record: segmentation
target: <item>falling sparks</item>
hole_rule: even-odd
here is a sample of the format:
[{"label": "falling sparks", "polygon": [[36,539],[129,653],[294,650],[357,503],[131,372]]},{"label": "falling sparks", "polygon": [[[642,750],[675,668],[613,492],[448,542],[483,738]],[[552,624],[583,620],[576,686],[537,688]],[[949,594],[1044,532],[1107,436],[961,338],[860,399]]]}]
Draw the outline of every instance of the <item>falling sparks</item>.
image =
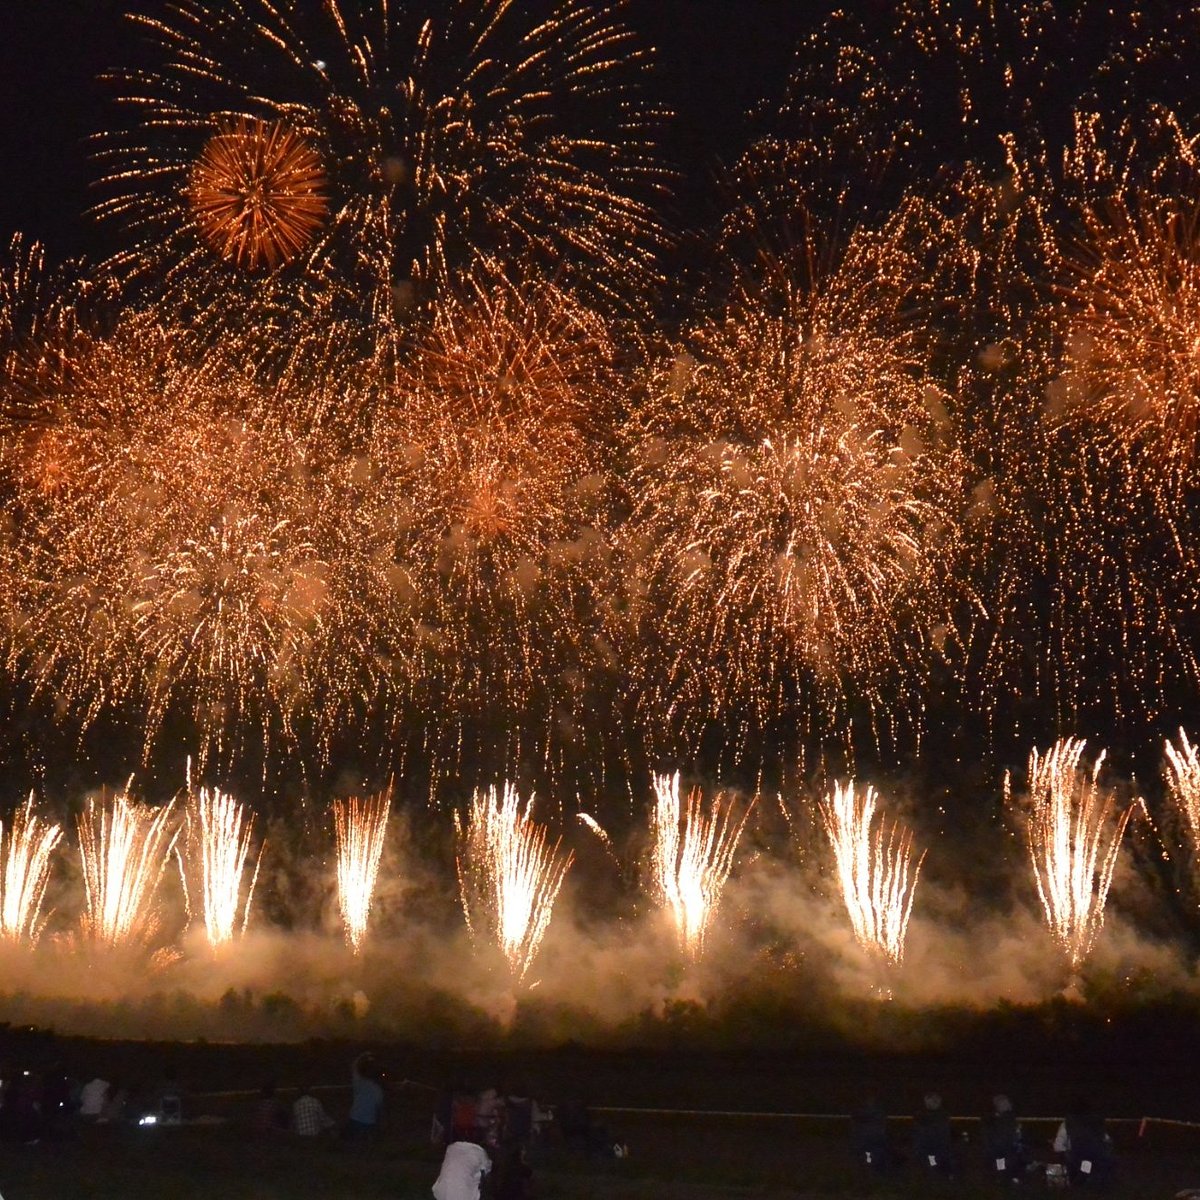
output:
[{"label": "falling sparks", "polygon": [[246,870],[249,861],[255,820],[253,815],[232,796],[217,789],[200,788],[189,814],[192,818],[200,857],[203,915],[208,941],[215,948],[230,942],[246,929],[262,854],[261,847],[247,885]]},{"label": "falling sparks", "polygon": [[858,944],[896,966],[903,960],[904,946],[924,853],[914,857],[912,831],[878,811],[879,797],[872,785],[857,789],[854,780],[837,784],[819,805],[827,838],[834,854],[840,891]]},{"label": "falling sparks", "polygon": [[356,954],[362,950],[372,905],[391,807],[391,788],[364,799],[356,796],[334,802],[333,809],[336,843],[338,904],[346,937]]},{"label": "falling sparks", "polygon": [[501,792],[495,787],[475,792],[465,815],[455,814],[458,839],[457,863],[462,905],[469,928],[475,936],[492,938],[503,954],[516,981],[523,980],[533,962],[551,920],[554,905],[575,855],[561,852],[561,838],[551,844],[545,827],[533,822],[533,796],[523,803],[514,785],[506,783]]},{"label": "falling sparks", "polygon": [[122,791],[108,800],[90,798],[76,821],[85,893],[85,910],[82,916],[83,933],[96,945],[109,949],[150,941],[157,928],[156,891],[179,832],[175,827],[173,803],[154,809],[135,803]]},{"label": "falling sparks", "polygon": [[218,132],[206,143],[191,173],[187,196],[202,235],[219,255],[247,269],[274,268],[295,258],[308,245],[326,217],[325,176],[318,156],[295,131],[280,123],[268,124],[243,118]]},{"label": "falling sparks", "polygon": [[37,942],[44,924],[42,908],[50,873],[51,857],[62,836],[61,827],[44,819],[34,812],[32,793],[25,804],[15,810],[7,828],[0,821],[0,940],[32,945]]},{"label": "falling sparks", "polygon": [[1028,814],[1026,837],[1038,892],[1051,934],[1068,958],[1072,971],[1077,971],[1091,951],[1104,923],[1105,907],[1124,832],[1134,807],[1119,808],[1113,791],[1098,780],[1105,756],[1102,751],[1089,774],[1080,764],[1087,745],[1083,739],[1061,739],[1043,756],[1035,748],[1030,756],[1028,775]]},{"label": "falling sparks", "polygon": [[651,868],[654,891],[671,918],[682,950],[692,959],[699,959],[734,864],[737,847],[752,806],[738,813],[737,805],[730,801],[723,807],[718,796],[706,807],[699,787],[691,790],[684,802],[680,796],[680,777],[678,771],[672,776],[654,775],[652,779],[655,801],[651,819]]}]

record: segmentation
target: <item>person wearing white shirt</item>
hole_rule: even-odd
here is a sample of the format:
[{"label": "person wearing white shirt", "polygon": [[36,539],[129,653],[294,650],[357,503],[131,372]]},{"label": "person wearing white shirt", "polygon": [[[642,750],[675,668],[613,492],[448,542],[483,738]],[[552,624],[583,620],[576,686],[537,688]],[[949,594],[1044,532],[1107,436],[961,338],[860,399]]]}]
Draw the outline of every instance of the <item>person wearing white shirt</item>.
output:
[{"label": "person wearing white shirt", "polygon": [[97,1077],[84,1084],[80,1091],[80,1102],[79,1113],[80,1117],[90,1121],[96,1121],[102,1114],[110,1086],[109,1082]]},{"label": "person wearing white shirt", "polygon": [[482,1146],[474,1142],[458,1141],[447,1146],[439,1175],[432,1189],[435,1200],[479,1200],[482,1177],[491,1171],[491,1160]]}]

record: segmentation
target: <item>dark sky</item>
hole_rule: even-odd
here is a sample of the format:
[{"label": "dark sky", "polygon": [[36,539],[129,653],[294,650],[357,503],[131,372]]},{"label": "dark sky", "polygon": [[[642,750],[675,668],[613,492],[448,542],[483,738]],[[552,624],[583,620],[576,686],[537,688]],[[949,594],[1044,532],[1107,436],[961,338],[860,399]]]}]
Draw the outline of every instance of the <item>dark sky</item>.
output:
[{"label": "dark sky", "polygon": [[[88,185],[95,172],[88,160],[86,138],[104,127],[110,114],[105,86],[96,79],[102,70],[128,62],[138,34],[121,16],[132,5],[153,11],[156,0],[0,0],[0,91],[5,119],[0,124],[0,159],[5,165],[0,199],[0,233],[5,239],[17,229],[46,242],[54,258],[85,252],[97,245],[93,224],[85,213],[91,202]],[[679,114],[667,149],[689,175],[682,202],[690,206],[704,186],[711,157],[734,155],[740,143],[743,113],[760,98],[780,96],[799,35],[818,21],[827,4],[805,0],[629,0],[626,19],[661,53],[656,90]]]}]

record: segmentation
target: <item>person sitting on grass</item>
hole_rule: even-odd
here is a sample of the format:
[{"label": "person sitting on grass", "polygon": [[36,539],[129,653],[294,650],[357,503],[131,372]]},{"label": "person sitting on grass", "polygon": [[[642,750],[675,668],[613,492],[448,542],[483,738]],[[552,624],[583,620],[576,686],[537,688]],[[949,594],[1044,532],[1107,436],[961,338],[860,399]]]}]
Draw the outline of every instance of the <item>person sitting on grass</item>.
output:
[{"label": "person sitting on grass", "polygon": [[930,1170],[953,1175],[952,1150],[952,1134],[950,1120],[942,1104],[942,1097],[936,1091],[925,1094],[923,1108],[914,1119],[914,1137],[913,1150],[916,1161]]},{"label": "person sitting on grass", "polygon": [[431,1189],[436,1200],[480,1200],[481,1179],[491,1171],[491,1160],[484,1147],[476,1141],[461,1140],[451,1142],[446,1148],[438,1177]]},{"label": "person sitting on grass", "polygon": [[277,1133],[288,1129],[288,1113],[277,1095],[277,1088],[275,1082],[267,1082],[262,1088],[254,1110],[253,1125],[256,1132],[264,1134]]},{"label": "person sitting on grass", "polygon": [[292,1128],[297,1135],[303,1137],[317,1137],[333,1127],[335,1123],[329,1115],[320,1100],[313,1095],[311,1087],[306,1086],[301,1088],[299,1094],[292,1107]]}]

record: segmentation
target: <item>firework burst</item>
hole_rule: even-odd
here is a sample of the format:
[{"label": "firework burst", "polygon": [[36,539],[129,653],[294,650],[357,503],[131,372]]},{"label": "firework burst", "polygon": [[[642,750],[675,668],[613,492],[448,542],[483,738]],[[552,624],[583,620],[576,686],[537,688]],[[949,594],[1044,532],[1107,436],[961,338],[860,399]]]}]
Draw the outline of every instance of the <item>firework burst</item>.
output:
[{"label": "firework burst", "polygon": [[[337,272],[348,294],[364,293],[375,318],[389,321],[415,288],[425,295],[482,251],[579,265],[601,290],[618,297],[630,280],[649,278],[658,225],[645,199],[663,183],[650,142],[658,113],[634,100],[637,72],[647,61],[609,4],[558,2],[543,20],[507,0],[457,0],[447,5],[249,0],[186,0],[162,14],[135,18],[151,43],[155,66],[114,76],[130,124],[103,139],[100,156],[110,194],[100,210],[121,220],[135,236],[138,248],[124,259],[143,265],[167,264],[186,283],[216,210],[220,252],[227,255],[226,201],[196,208],[196,198],[211,195],[210,174],[223,194],[245,192],[239,181],[287,171],[286,203],[271,202],[270,237],[251,236],[238,260],[289,244],[307,276]],[[315,161],[325,168],[328,219],[316,229]]]},{"label": "firework burst", "polygon": [[254,827],[254,816],[232,796],[217,789],[200,788],[189,812],[199,852],[203,916],[209,944],[215,948],[230,942],[246,929],[263,849],[259,850],[248,885],[246,881],[246,869],[249,861]]},{"label": "firework burst", "polygon": [[788,279],[785,265],[764,284],[744,286],[722,320],[702,326],[651,381],[652,405],[635,434],[634,510],[623,534],[643,636],[662,651],[647,657],[646,691],[669,712],[716,717],[735,707],[769,720],[799,696],[830,713],[857,689],[880,712],[899,708],[904,686],[881,690],[881,680],[900,671],[911,685],[952,635],[956,585],[950,571],[959,537],[956,519],[966,466],[954,447],[948,397],[931,377],[923,355],[925,331],[901,310],[918,302],[918,256],[905,254],[914,231],[907,213],[881,231],[854,234],[838,266],[805,288]]},{"label": "firework burst", "polygon": [[1082,739],[1062,739],[1043,756],[1035,749],[1030,755],[1028,775],[1028,814],[1026,838],[1038,893],[1052,937],[1068,958],[1072,971],[1077,971],[1092,949],[1104,923],[1105,908],[1122,838],[1134,806],[1119,809],[1113,792],[1098,780],[1105,756],[1102,751],[1089,774],[1080,764],[1087,745]]},{"label": "firework burst", "polygon": [[1185,819],[1194,849],[1200,849],[1200,754],[1181,727],[1178,734],[1178,745],[1173,745],[1169,739],[1165,744],[1164,751],[1165,758],[1164,773],[1169,798]]},{"label": "firework burst", "polygon": [[651,867],[654,892],[671,917],[682,951],[695,961],[699,959],[734,863],[737,846],[753,805],[738,813],[736,804],[728,803],[723,810],[719,796],[705,809],[700,788],[691,789],[685,801],[680,798],[679,772],[672,776],[656,775],[652,779],[655,801],[651,819]]},{"label": "firework burst", "polygon": [[297,257],[313,239],[326,217],[325,177],[319,158],[301,137],[281,123],[270,124],[242,119],[221,129],[205,145],[192,170],[187,195],[199,232],[220,256],[248,270],[274,268]]},{"label": "firework burst", "polygon": [[34,813],[32,793],[23,807],[16,808],[7,830],[0,821],[0,940],[16,943],[36,944],[44,925],[42,907],[49,878],[51,857],[62,836],[61,827],[45,820]]},{"label": "firework burst", "polygon": [[533,797],[523,803],[515,787],[506,783],[501,792],[494,787],[475,793],[465,815],[455,814],[458,843],[457,863],[463,912],[473,935],[490,939],[500,948],[516,981],[523,980],[535,958],[552,916],[554,904],[575,856],[561,853],[561,839],[551,844],[546,829],[532,819]]},{"label": "firework burst", "polygon": [[84,936],[96,945],[109,950],[128,945],[149,943],[158,927],[154,896],[178,836],[172,803],[155,809],[136,804],[123,792],[106,801],[90,798],[76,822],[85,892],[85,910],[81,919]]},{"label": "firework burst", "polygon": [[360,952],[364,941],[374,895],[391,806],[391,788],[364,799],[353,797],[335,802],[333,808],[336,843],[338,904],[347,939],[356,954]]},{"label": "firework burst", "polygon": [[895,821],[889,823],[878,810],[878,794],[871,785],[858,790],[853,780],[837,785],[819,804],[827,838],[833,851],[840,889],[857,943],[894,966],[902,961],[905,941],[924,852],[914,858],[912,831]]}]

